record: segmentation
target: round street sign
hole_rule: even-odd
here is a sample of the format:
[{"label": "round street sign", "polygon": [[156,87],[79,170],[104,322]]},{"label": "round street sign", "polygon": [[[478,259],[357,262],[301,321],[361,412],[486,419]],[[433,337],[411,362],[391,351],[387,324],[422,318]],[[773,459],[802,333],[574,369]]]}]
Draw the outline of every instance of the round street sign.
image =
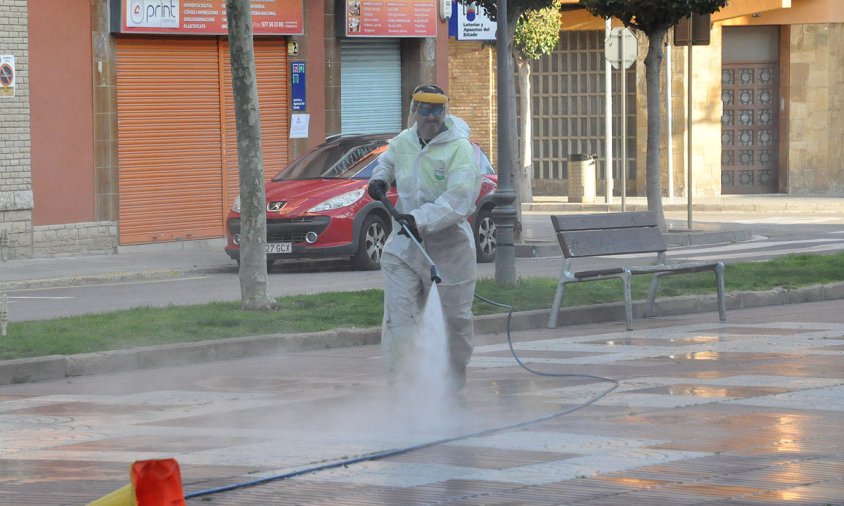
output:
[{"label": "round street sign", "polygon": [[613,67],[617,69],[621,66],[626,69],[630,67],[636,60],[638,53],[638,44],[635,36],[630,29],[624,27],[612,28],[610,36],[605,41],[605,58],[610,62]]},{"label": "round street sign", "polygon": [[6,63],[2,63],[0,66],[0,85],[6,87],[11,86],[14,81],[14,70],[10,64]]}]

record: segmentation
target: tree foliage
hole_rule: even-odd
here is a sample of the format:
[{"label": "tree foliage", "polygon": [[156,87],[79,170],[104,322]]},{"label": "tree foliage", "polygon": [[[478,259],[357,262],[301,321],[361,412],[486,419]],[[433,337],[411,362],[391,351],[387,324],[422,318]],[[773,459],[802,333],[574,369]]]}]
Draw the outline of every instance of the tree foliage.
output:
[{"label": "tree foliage", "polygon": [[650,34],[659,31],[666,31],[680,20],[691,13],[704,15],[713,13],[726,5],[728,0],[581,0],[580,3],[593,15],[604,18],[614,17],[622,21],[626,26],[640,30],[646,34]]},{"label": "tree foliage", "polygon": [[[509,21],[519,18],[524,12],[532,10],[535,11],[550,7],[555,4],[559,4],[559,0],[508,0],[507,7]],[[494,21],[498,21],[497,0],[483,0],[477,1],[465,0],[461,0],[460,3],[468,4],[469,3],[475,3],[483,7],[487,12],[490,18]]]},{"label": "tree foliage", "polygon": [[526,60],[537,59],[552,52],[559,42],[560,22],[560,0],[551,0],[551,6],[536,10],[530,10],[523,12],[517,23],[514,35],[514,48],[520,53],[520,57]]},{"label": "tree foliage", "polygon": [[660,105],[662,84],[660,70],[663,58],[663,43],[668,30],[683,18],[692,14],[704,15],[713,13],[726,5],[727,0],[579,0],[581,4],[592,14],[606,19],[614,17],[622,21],[624,25],[644,33],[648,40],[648,51],[645,59],[647,96],[647,114],[646,182],[648,209],[655,213],[661,230],[666,230],[662,199],[660,158],[661,142],[661,110]]}]

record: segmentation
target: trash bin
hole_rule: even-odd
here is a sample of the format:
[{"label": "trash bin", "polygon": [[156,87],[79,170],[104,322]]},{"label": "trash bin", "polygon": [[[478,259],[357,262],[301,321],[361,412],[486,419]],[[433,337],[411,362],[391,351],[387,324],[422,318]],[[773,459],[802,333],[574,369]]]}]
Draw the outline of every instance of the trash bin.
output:
[{"label": "trash bin", "polygon": [[595,201],[596,193],[596,164],[593,156],[586,154],[570,154],[568,158],[568,202],[576,202],[591,203]]}]

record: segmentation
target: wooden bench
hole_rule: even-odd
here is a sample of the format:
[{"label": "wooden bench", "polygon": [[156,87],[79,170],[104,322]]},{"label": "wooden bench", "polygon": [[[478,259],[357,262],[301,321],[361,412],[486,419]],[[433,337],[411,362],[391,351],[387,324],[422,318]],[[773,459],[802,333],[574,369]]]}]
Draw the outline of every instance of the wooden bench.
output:
[{"label": "wooden bench", "polygon": [[[666,257],[667,246],[657,224],[655,215],[651,211],[630,212],[550,216],[563,254],[563,264],[548,323],[548,328],[555,328],[566,285],[570,283],[616,278],[620,279],[623,284],[626,324],[627,330],[632,330],[633,313],[632,308],[631,277],[638,274],[652,274],[653,278],[645,310],[645,316],[654,316],[654,305],[659,282],[662,276],[711,270],[715,272],[720,322],[726,321],[726,311],[724,291],[724,263],[719,261],[704,263],[668,263]],[[623,267],[623,266],[594,270],[572,271],[572,259],[580,258],[641,253],[657,253],[656,265]]]}]

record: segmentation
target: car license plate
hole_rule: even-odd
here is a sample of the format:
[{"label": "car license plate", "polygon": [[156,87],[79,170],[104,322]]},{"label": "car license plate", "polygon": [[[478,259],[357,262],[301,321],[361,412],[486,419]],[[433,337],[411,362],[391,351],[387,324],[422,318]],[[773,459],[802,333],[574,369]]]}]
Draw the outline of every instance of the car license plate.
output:
[{"label": "car license plate", "polygon": [[282,243],[267,243],[266,248],[266,254],[288,254],[292,253],[292,243],[288,242],[284,242]]}]

